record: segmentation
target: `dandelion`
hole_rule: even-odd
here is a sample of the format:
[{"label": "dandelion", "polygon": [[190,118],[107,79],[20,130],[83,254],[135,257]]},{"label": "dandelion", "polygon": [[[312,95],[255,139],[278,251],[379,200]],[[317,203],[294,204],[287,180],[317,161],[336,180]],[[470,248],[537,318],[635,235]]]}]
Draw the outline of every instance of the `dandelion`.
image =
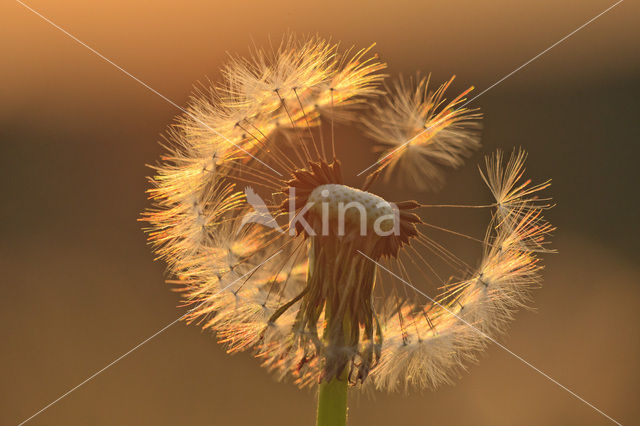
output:
[{"label": "dandelion", "polygon": [[[189,310],[184,319],[213,331],[230,352],[249,350],[275,375],[303,387],[318,385],[318,425],[346,424],[347,386],[393,391],[434,387],[451,381],[494,335],[503,331],[517,308],[526,306],[530,289],[540,283],[540,253],[549,251],[545,240],[554,229],[541,215],[551,204],[537,195],[550,184],[533,185],[523,178],[525,154],[516,150],[506,162],[502,152],[488,157],[482,176],[495,200],[486,206],[432,206],[409,200],[388,201],[368,191],[380,176],[395,172],[401,184],[418,192],[440,185],[442,167],[458,167],[478,144],[478,111],[463,107],[466,91],[447,102],[445,93],[452,80],[430,93],[428,79],[397,83],[386,91],[381,85],[385,65],[367,49],[343,52],[336,45],[315,36],[301,41],[289,36],[277,49],[255,52],[251,59],[233,58],[223,71],[224,83],[194,94],[187,111],[168,132],[167,153],[156,167],[149,194],[155,206],[144,214],[150,240],[159,258],[163,258]],[[493,210],[484,239],[475,239],[482,249],[478,267],[471,266],[431,236],[433,230],[457,233],[428,222],[420,212],[433,207],[480,207]],[[334,121],[362,126],[383,152],[361,188],[347,186],[337,154]],[[418,287],[422,281],[442,283],[443,293],[430,301]],[[456,279],[442,281],[433,264],[437,260],[455,272]],[[331,128],[331,140],[325,140],[323,126]]]}]

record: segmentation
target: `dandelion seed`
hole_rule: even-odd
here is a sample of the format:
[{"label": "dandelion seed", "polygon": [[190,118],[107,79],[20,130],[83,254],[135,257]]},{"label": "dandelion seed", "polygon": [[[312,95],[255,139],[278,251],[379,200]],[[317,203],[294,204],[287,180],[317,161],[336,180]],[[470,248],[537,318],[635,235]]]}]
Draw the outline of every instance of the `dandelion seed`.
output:
[{"label": "dandelion seed", "polygon": [[412,79],[408,82],[401,78],[389,89],[389,93],[380,104],[374,104],[372,116],[362,119],[369,135],[379,144],[377,148],[381,153],[377,173],[384,171],[388,177],[396,173],[405,186],[418,190],[438,187],[442,181],[441,170],[442,166],[455,168],[461,166],[465,157],[479,147],[479,124],[477,120],[482,116],[475,110],[458,106],[465,101],[465,97],[473,88],[468,89],[449,102],[445,100],[445,93],[453,81],[453,77],[434,91],[430,91],[430,78],[417,76],[417,81]]},{"label": "dandelion seed", "polygon": [[[482,245],[482,258],[475,269],[432,238],[430,230],[458,233],[427,222],[418,212],[430,206],[413,201],[387,201],[367,190],[380,173],[396,172],[416,191],[438,184],[441,166],[458,167],[478,144],[478,111],[461,107],[466,91],[447,103],[443,98],[451,80],[432,93],[428,89],[428,78],[408,83],[401,79],[372,110],[358,107],[381,95],[382,63],[366,49],[350,54],[340,53],[338,46],[314,36],[300,42],[290,36],[273,52],[257,51],[251,60],[233,58],[223,73],[225,81],[217,87],[199,91],[192,99],[188,111],[168,132],[168,153],[156,167],[149,195],[155,206],[144,214],[150,241],[159,257],[165,260],[189,310],[184,319],[214,331],[230,352],[249,350],[277,377],[304,387],[320,383],[320,407],[328,394],[346,399],[346,384],[389,390],[432,387],[449,382],[487,343],[487,337],[503,331],[517,308],[527,305],[530,289],[540,283],[540,252],[549,251],[545,241],[554,228],[541,216],[550,202],[537,196],[549,183],[533,185],[523,180],[525,153],[517,150],[506,163],[501,151],[488,158],[482,176],[494,198],[493,204],[478,207],[494,208],[484,239],[466,238]],[[335,150],[334,121],[340,117],[346,121],[362,123],[375,141],[392,152],[370,173],[363,188],[347,187]],[[444,292],[429,304],[405,284],[435,280],[444,284]],[[443,283],[431,260],[440,260],[462,278],[454,282]],[[343,424],[346,414],[319,409],[319,424]],[[262,225],[251,205],[263,216],[274,217],[278,226]],[[332,141],[323,141],[317,127],[330,126]],[[412,278],[407,266],[410,262],[420,274]]]}]

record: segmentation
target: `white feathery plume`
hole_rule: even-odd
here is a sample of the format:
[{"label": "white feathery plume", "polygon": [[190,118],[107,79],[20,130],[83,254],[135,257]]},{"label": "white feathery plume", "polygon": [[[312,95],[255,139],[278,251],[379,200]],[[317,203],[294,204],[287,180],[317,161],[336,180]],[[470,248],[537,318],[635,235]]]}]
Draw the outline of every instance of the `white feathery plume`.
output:
[{"label": "white feathery plume", "polygon": [[[505,210],[497,197],[494,217],[501,219],[491,221],[484,243],[484,252],[480,266],[470,278],[461,282],[447,285],[443,294],[432,303],[425,306],[406,307],[398,314],[394,315],[388,320],[380,363],[371,373],[376,387],[392,391],[399,389],[435,387],[443,383],[450,383],[467,361],[475,359],[475,355],[487,342],[488,338],[502,332],[516,309],[526,306],[530,289],[539,284],[540,264],[530,241],[546,236],[552,229],[539,227],[541,207],[535,207],[535,193],[546,186],[537,185],[535,191],[521,190],[517,205],[513,210]],[[510,188],[525,188],[519,183],[521,167],[512,167],[514,162],[522,166],[520,153],[516,153],[507,164],[507,169],[502,164],[502,153],[486,159],[495,179],[491,181],[493,186],[511,192]]]},{"label": "white feathery plume", "polygon": [[462,107],[466,95],[474,88],[469,88],[447,103],[445,93],[453,81],[453,77],[434,91],[429,90],[430,77],[418,77],[408,82],[401,78],[388,88],[389,94],[380,103],[372,105],[372,115],[363,120],[367,133],[377,144],[377,150],[381,151],[377,173],[384,171],[387,178],[395,174],[405,186],[419,189],[438,188],[442,182],[442,167],[456,168],[462,165],[464,158],[479,147],[479,132],[480,126],[477,120],[482,116],[475,110]]}]

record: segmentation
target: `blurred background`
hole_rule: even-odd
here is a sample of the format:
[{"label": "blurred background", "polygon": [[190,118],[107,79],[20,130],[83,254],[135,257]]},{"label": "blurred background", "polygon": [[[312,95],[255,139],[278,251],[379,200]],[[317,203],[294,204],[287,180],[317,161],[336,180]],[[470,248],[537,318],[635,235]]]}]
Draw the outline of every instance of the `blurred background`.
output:
[{"label": "blurred background", "polygon": [[[162,153],[157,141],[178,110],[19,4],[10,0],[0,5],[0,141],[0,181],[2,186],[0,218],[0,266],[3,270],[0,303],[0,424],[18,424],[181,315],[178,296],[165,284],[164,265],[154,261],[137,218],[146,207],[147,167]],[[546,257],[545,285],[535,292],[535,311],[521,311],[501,343],[623,424],[639,424],[640,358],[638,215],[638,149],[640,77],[639,3],[625,1],[473,102],[485,112],[483,147],[460,171],[451,173],[442,192],[417,196],[422,202],[485,202],[489,199],[476,170],[484,155],[498,148],[524,147],[529,153],[528,172],[537,180],[553,177],[551,192],[558,205],[548,216],[558,228],[553,243],[560,253]],[[451,95],[473,84],[479,93],[614,3],[601,0],[572,1],[416,2],[217,2],[213,1],[97,2],[31,0],[27,4],[175,102],[183,106],[196,80],[217,79],[227,52],[247,54],[251,45],[263,46],[290,30],[299,34],[318,33],[347,45],[366,46],[373,42],[392,75],[431,72],[435,83],[457,74]],[[272,379],[248,353],[228,357],[212,336],[179,322],[29,422],[35,425],[206,425],[306,425],[314,423],[315,394]],[[412,395],[352,395],[349,425],[605,425],[611,422],[498,347],[493,344],[455,385]],[[346,176],[359,171],[375,160],[366,141],[352,130],[337,129]],[[459,230],[481,237],[486,217],[456,211]],[[449,225],[450,217],[433,211],[432,223]],[[466,241],[451,240],[451,248],[469,251]],[[379,187],[381,195],[404,198],[404,194]]]}]

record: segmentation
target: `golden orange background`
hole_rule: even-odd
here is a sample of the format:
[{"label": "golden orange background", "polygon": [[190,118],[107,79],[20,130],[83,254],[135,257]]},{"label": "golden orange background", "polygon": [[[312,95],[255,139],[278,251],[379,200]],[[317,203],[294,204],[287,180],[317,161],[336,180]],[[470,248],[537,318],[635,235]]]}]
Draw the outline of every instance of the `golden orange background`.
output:
[{"label": "golden orange background", "polygon": [[[1,239],[0,424],[17,424],[181,315],[177,296],[164,284],[163,265],[154,261],[137,218],[146,205],[146,166],[160,156],[159,136],[179,111],[17,3],[9,0],[0,6],[0,125]],[[638,213],[638,130],[640,75],[639,3],[627,0],[473,102],[485,112],[483,148],[461,172],[453,173],[442,193],[420,195],[421,201],[483,202],[488,199],[475,167],[485,153],[518,145],[530,151],[529,173],[538,179],[553,177],[551,193],[558,204],[549,217],[559,229],[554,239],[560,254],[547,256],[544,287],[535,293],[535,311],[520,311],[508,335],[500,339],[506,346],[623,424],[638,424],[640,384]],[[392,73],[432,72],[437,83],[456,73],[454,92],[473,84],[479,93],[614,3],[605,1],[449,2],[303,2],[127,1],[95,2],[33,0],[27,4],[178,104],[184,105],[195,80],[216,79],[226,52],[246,54],[251,44],[262,46],[288,32],[321,34],[348,45],[366,46],[372,42]],[[276,382],[247,354],[228,356],[209,334],[180,323],[164,332],[32,420],[33,425],[255,425],[306,425],[314,423],[314,393]],[[493,344],[455,385],[417,395],[352,395],[349,425],[610,425],[605,418]],[[356,132],[339,129],[338,139],[347,174],[361,170],[375,159]],[[461,216],[461,229],[481,236],[484,217]],[[449,221],[444,212],[433,212],[429,218],[440,225]],[[387,190],[386,197],[410,196]],[[464,252],[467,244],[451,239]]]}]

